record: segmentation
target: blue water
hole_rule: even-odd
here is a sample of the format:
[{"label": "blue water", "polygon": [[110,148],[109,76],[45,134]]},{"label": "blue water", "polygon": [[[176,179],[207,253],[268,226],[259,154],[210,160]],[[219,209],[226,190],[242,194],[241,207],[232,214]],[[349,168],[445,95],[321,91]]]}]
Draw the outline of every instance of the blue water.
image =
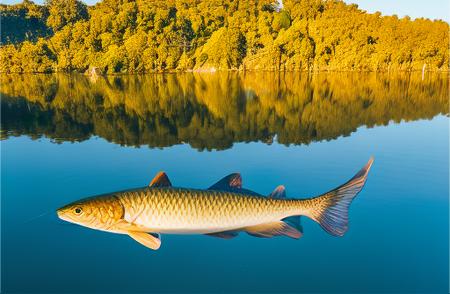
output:
[{"label": "blue water", "polygon": [[[196,75],[107,78],[91,82],[84,77],[62,76],[30,76],[25,79],[12,78],[2,84],[1,199],[1,291],[5,293],[236,293],[240,292],[289,293],[367,293],[447,293],[449,288],[449,131],[447,75],[422,80],[420,76],[403,77],[357,74],[338,74],[308,77],[293,75],[280,77],[247,75],[241,76]],[[165,170],[175,186],[205,188],[231,172],[241,172],[245,188],[267,195],[279,184],[285,185],[289,197],[301,198],[321,194],[347,181],[367,162],[371,155],[375,158],[366,186],[351,205],[349,230],[343,238],[330,236],[311,220],[303,218],[304,236],[299,240],[282,237],[262,239],[240,234],[237,238],[226,240],[198,235],[163,235],[161,249],[152,252],[126,236],[97,231],[66,223],[56,217],[55,210],[68,203],[87,196],[147,185],[158,171]]]},{"label": "blue water", "polygon": [[[122,147],[95,137],[81,143],[53,144],[47,138],[33,141],[26,137],[14,137],[2,142],[2,287],[5,292],[260,292],[448,292],[448,201],[448,117],[440,116],[430,120],[423,120],[368,129],[363,126],[351,136],[328,142],[319,142],[304,146],[267,145],[263,143],[240,143],[225,151],[199,152],[184,144],[160,149]],[[203,188],[229,172],[241,171],[245,187],[267,194],[279,184],[285,184],[289,196],[300,197],[319,194],[345,182],[374,154],[375,162],[366,186],[351,206],[349,232],[342,238],[331,237],[312,221],[304,221],[304,236],[299,241],[286,238],[260,239],[242,235],[230,241],[203,236],[164,236],[161,250],[153,252],[126,237],[63,224],[53,213],[56,208],[83,196],[145,185],[158,170],[165,170],[175,185]],[[46,211],[51,211],[48,215],[28,221]]]}]

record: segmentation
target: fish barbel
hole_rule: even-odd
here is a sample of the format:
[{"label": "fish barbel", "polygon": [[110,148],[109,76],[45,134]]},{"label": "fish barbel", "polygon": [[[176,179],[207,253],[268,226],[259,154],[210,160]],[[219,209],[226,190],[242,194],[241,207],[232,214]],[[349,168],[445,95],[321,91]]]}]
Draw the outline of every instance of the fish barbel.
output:
[{"label": "fish barbel", "polygon": [[100,195],[76,201],[57,210],[58,217],[69,222],[94,229],[128,235],[143,245],[155,250],[161,246],[160,234],[203,234],[228,239],[237,236],[239,232],[245,232],[253,236],[266,238],[283,235],[293,238],[301,238],[303,230],[300,221],[300,216],[306,216],[319,223],[324,230],[334,236],[342,236],[348,230],[348,209],[351,202],[364,186],[373,161],[372,157],[367,164],[348,182],[322,195],[306,199],[286,198],[285,187],[280,185],[267,197],[243,188],[240,174],[236,173],[228,175],[206,190],[173,187],[166,174],[160,171],[147,187],[140,188]]}]

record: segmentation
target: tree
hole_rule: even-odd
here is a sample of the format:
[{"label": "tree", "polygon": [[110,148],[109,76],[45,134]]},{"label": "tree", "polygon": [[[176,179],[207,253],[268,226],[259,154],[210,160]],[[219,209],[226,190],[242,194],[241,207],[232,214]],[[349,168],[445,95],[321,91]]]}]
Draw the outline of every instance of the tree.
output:
[{"label": "tree", "polygon": [[78,0],[46,0],[46,5],[49,11],[49,15],[47,19],[47,25],[52,28],[55,33],[57,31],[69,24],[73,24],[78,21],[82,20],[86,20],[88,17],[88,12],[86,4]]},{"label": "tree", "polygon": [[56,65],[51,67],[45,66],[46,70],[83,72],[90,66],[102,67],[108,72],[140,72],[186,70],[226,70],[231,69],[280,70],[355,70],[360,71],[421,70],[425,64],[427,70],[447,70],[449,66],[449,24],[443,21],[433,21],[426,19],[399,18],[395,16],[383,16],[379,13],[370,14],[340,0],[327,1],[319,0],[283,0],[283,7],[276,6],[274,0],[238,0],[200,0],[193,2],[189,0],[159,0],[145,1],[123,0],[103,0],[89,8],[78,0],[47,0],[45,6],[37,5],[28,0],[23,3],[14,5],[0,5],[0,17],[2,28],[1,43],[15,46],[0,46],[0,55],[12,57],[7,60],[8,67],[2,65],[2,71],[41,71],[40,65],[36,63],[29,64],[20,53],[22,45],[29,49],[29,43],[36,45],[38,41],[46,46],[45,52],[51,63],[56,56]]}]

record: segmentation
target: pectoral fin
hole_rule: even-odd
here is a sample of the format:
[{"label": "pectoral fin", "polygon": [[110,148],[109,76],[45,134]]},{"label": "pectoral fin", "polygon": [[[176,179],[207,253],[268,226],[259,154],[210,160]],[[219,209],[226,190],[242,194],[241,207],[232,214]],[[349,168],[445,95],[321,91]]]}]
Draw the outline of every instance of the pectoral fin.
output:
[{"label": "pectoral fin", "polygon": [[280,236],[282,235],[297,239],[301,237],[302,233],[297,229],[293,227],[285,222],[281,221],[276,221],[278,222],[274,222],[253,226],[243,229],[249,234],[256,237],[269,238],[276,236]]},{"label": "pectoral fin", "polygon": [[161,244],[161,240],[159,234],[157,237],[151,234],[145,232],[129,231],[128,230],[128,235],[136,241],[145,246],[153,250],[158,250]]}]

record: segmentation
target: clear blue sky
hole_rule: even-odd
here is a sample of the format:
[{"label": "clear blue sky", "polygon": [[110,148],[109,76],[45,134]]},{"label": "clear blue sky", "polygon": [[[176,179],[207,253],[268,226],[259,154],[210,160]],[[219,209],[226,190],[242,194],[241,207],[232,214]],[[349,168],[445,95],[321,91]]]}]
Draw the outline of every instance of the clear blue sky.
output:
[{"label": "clear blue sky", "polygon": [[[450,21],[450,9],[449,0],[382,0],[345,0],[345,2],[358,4],[360,8],[371,12],[380,11],[384,15],[389,15],[396,14],[400,17],[407,15],[413,18],[424,17],[434,19],[442,19],[448,22]],[[0,3],[9,4],[18,3],[22,0],[0,0]],[[97,0],[84,0],[85,3],[89,4],[93,4],[97,2]],[[43,0],[33,0],[37,3],[43,3]]]},{"label": "clear blue sky", "polygon": [[442,19],[448,22],[450,21],[450,0],[377,0],[343,0],[348,3],[356,3],[362,9],[372,12],[380,11],[384,15],[391,15],[396,14],[400,17],[407,15],[414,18],[424,17],[434,19]]}]

